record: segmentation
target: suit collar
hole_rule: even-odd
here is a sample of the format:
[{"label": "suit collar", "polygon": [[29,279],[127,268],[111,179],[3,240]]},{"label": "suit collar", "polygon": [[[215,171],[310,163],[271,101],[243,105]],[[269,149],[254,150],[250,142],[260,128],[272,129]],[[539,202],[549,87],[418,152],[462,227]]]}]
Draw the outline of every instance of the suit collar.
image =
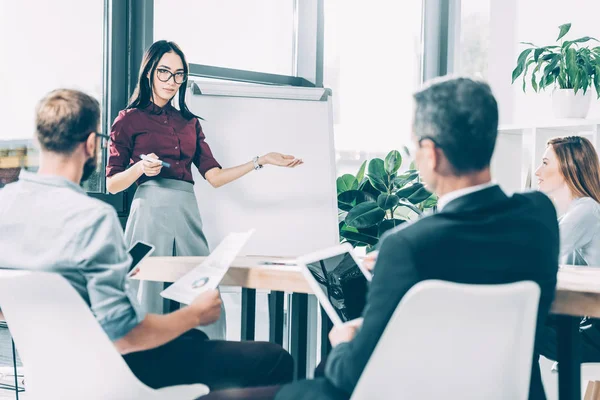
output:
[{"label": "suit collar", "polygon": [[444,195],[439,197],[437,204],[439,211],[442,211],[445,206],[452,201],[459,198],[472,193],[491,187],[495,185],[492,181],[488,181],[488,182],[452,191]]},{"label": "suit collar", "polygon": [[508,199],[508,197],[498,185],[494,185],[487,188],[470,193],[455,199],[446,204],[441,213],[455,212],[472,211],[485,208]]}]

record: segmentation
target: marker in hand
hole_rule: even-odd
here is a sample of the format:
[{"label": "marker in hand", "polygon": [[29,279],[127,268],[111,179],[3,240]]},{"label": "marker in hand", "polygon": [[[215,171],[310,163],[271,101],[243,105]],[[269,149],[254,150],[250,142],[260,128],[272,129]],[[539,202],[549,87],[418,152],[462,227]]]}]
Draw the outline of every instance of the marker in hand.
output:
[{"label": "marker in hand", "polygon": [[172,167],[171,166],[170,163],[165,162],[161,160],[152,158],[144,154],[141,154],[140,157],[143,160],[151,162],[160,163],[163,167],[168,168]]}]

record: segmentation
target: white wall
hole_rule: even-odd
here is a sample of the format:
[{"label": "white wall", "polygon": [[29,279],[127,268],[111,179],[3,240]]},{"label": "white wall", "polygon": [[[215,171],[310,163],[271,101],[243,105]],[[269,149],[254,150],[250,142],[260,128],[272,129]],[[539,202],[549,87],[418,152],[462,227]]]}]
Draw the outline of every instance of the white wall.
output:
[{"label": "white wall", "polygon": [[[530,87],[524,95],[520,83],[511,87],[511,76],[518,54],[526,47],[518,43],[522,41],[532,42],[540,46],[553,44],[558,34],[558,26],[571,21],[573,27],[567,35],[567,40],[585,36],[592,36],[600,39],[600,23],[598,17],[600,13],[600,0],[571,0],[567,3],[563,0],[529,0],[525,1],[509,0],[491,0],[491,35],[489,80],[500,104],[501,114],[501,123],[516,123],[545,120],[552,117],[551,98],[551,90],[536,95]],[[600,101],[596,100],[594,92],[594,99],[588,118],[600,118]]]}]

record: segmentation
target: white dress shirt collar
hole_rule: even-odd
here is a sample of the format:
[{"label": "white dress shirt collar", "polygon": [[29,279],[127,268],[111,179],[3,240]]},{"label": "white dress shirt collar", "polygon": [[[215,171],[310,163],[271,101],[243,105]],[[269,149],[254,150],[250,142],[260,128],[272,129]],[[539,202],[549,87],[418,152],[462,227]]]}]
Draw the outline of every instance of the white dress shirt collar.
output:
[{"label": "white dress shirt collar", "polygon": [[492,186],[496,186],[496,183],[489,181],[489,182],[452,191],[442,196],[438,199],[437,208],[438,213],[449,203],[454,200],[469,194],[492,187]]}]

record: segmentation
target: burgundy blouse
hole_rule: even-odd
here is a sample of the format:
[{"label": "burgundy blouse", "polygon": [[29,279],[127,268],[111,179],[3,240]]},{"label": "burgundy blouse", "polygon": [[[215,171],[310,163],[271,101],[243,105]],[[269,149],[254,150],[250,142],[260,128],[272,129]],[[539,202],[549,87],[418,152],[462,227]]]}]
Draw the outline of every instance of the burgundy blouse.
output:
[{"label": "burgundy blouse", "polygon": [[[154,153],[162,160],[171,164],[170,168],[163,167],[158,177],[181,180],[193,183],[191,168],[192,161],[204,178],[206,172],[215,167],[221,168],[220,164],[214,159],[210,147],[206,142],[202,128],[197,118],[186,120],[179,111],[169,104],[162,108],[151,103],[148,107],[141,109],[129,109],[121,111],[115,120],[111,129],[111,141],[109,145],[109,158],[105,175],[109,177],[123,171],[136,162],[140,160],[140,155]],[[138,185],[154,178],[143,175],[137,181]]]}]

